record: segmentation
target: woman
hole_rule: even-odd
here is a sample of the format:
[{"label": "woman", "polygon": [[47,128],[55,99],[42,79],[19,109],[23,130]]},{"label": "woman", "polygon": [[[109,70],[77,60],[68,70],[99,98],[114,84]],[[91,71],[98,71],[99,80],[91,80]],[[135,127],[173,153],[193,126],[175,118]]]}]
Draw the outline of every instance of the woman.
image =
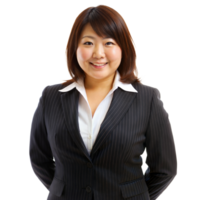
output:
[{"label": "woman", "polygon": [[[177,173],[177,164],[175,148],[171,126],[166,112],[160,99],[159,89],[142,84],[136,75],[136,54],[129,31],[123,19],[116,11],[109,7],[100,5],[100,6],[87,8],[77,18],[73,26],[66,49],[68,69],[72,79],[61,84],[57,84],[45,87],[34,115],[31,127],[30,148],[30,157],[32,168],[39,179],[49,191],[48,200],[87,200],[91,199],[100,200],[120,200],[124,199],[135,200],[154,200],[162,193],[171,182]],[[144,176],[142,170],[142,154],[146,148],[147,154],[146,162],[148,166]]]}]

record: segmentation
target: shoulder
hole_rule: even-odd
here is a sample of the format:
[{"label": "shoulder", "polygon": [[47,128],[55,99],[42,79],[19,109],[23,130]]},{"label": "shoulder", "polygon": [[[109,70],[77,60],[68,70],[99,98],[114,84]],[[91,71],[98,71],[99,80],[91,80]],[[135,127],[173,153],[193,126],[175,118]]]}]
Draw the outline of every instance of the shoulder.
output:
[{"label": "shoulder", "polygon": [[57,90],[59,90],[65,87],[61,84],[63,83],[57,83],[59,84],[48,85],[43,89],[46,94],[51,95],[53,93],[60,92]]},{"label": "shoulder", "polygon": [[142,103],[143,102],[144,104],[148,104],[150,103],[151,105],[153,101],[156,104],[160,104],[161,102],[161,96],[160,92],[158,88],[154,86],[144,85],[146,84],[139,83],[135,82],[137,83],[131,83],[136,90],[138,91],[137,96],[137,100]]},{"label": "shoulder", "polygon": [[138,91],[138,96],[140,96],[144,98],[151,97],[155,94],[159,94],[160,96],[160,93],[157,87],[150,86],[148,85],[144,85],[146,84],[135,82],[137,83],[131,83],[134,88]]},{"label": "shoulder", "polygon": [[59,92],[59,90],[65,87],[62,83],[58,83],[56,84],[48,85],[44,87],[42,92],[42,96],[45,100],[44,101],[50,100],[50,101],[54,100],[54,99],[59,97],[61,92]]},{"label": "shoulder", "polygon": [[50,93],[54,93],[57,92],[58,94],[61,93],[57,90],[60,90],[73,83],[75,81],[72,79],[70,79],[68,80],[63,83],[59,83],[46,86],[43,90],[50,95],[52,94]]}]

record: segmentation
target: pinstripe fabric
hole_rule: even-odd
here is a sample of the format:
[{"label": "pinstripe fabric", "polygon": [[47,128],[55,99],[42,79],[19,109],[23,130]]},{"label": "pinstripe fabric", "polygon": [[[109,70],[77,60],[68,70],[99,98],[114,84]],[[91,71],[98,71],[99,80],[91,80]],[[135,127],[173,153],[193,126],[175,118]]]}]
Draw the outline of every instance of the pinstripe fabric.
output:
[{"label": "pinstripe fabric", "polygon": [[132,84],[123,83],[120,81],[120,74],[117,70],[114,78],[112,88],[107,94],[95,110],[95,112],[93,116],[92,117],[92,112],[89,103],[84,84],[84,79],[82,78],[77,81],[77,83],[75,82],[65,87],[61,90],[58,91],[61,92],[67,92],[72,89],[76,87],[80,94],[79,96],[78,109],[78,121],[80,133],[88,152],[90,153],[93,145],[98,134],[100,127],[101,124],[104,119],[107,112],[111,103],[113,95],[113,92],[119,87],[124,90],[128,92],[137,92],[132,85]]},{"label": "pinstripe fabric", "polygon": [[[163,103],[160,99],[160,92],[155,88],[139,83],[133,83],[134,87],[139,93],[129,93],[119,88],[115,90],[111,104],[105,118],[101,125],[99,132],[90,154],[90,156],[81,137],[78,122],[78,103],[79,93],[75,88],[66,93],[61,93],[57,90],[64,88],[61,84],[52,85],[44,88],[32,120],[30,140],[30,158],[32,167],[35,173],[40,180],[49,191],[48,200],[89,200],[93,199],[98,200],[121,200],[125,199],[134,200],[154,200],[167,188],[177,173],[177,163],[175,147],[170,123],[168,118],[168,114],[163,107]],[[147,157],[146,161],[148,168],[144,175],[141,168],[143,162],[141,155],[144,151],[146,147],[147,153]]]}]

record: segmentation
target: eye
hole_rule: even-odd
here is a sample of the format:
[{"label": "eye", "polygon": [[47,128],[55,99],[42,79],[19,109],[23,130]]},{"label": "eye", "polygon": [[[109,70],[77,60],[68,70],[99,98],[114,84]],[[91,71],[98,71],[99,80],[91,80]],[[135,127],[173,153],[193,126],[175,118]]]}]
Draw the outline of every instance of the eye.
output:
[{"label": "eye", "polygon": [[108,42],[105,44],[109,43],[113,44],[115,43],[109,42]]},{"label": "eye", "polygon": [[84,44],[88,43],[92,43],[90,42],[85,42]]},{"label": "eye", "polygon": [[[87,43],[93,44],[90,42],[85,42],[84,45],[88,45],[91,46],[88,44]],[[115,44],[111,42],[107,42],[106,44],[110,43],[113,44]],[[110,46],[109,44],[108,46]]]}]

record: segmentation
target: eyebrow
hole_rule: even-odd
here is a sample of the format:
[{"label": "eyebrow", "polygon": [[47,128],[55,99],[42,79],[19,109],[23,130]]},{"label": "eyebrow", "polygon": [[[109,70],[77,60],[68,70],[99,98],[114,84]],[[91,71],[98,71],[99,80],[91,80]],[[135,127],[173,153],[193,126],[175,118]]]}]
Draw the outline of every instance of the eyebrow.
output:
[{"label": "eyebrow", "polygon": [[[80,39],[87,37],[90,38],[95,39],[95,37],[91,36],[84,36]],[[102,39],[107,39],[112,37],[105,37]]]}]

